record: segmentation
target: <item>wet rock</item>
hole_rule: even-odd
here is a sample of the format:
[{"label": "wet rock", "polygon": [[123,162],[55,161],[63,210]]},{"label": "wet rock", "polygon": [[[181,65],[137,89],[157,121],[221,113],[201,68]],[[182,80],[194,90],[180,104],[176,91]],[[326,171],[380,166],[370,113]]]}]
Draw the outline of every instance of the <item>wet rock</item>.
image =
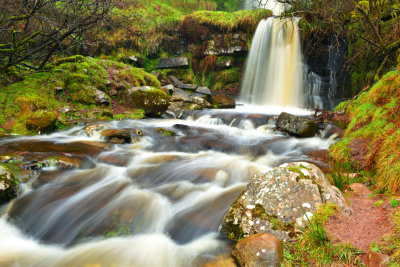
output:
[{"label": "wet rock", "polygon": [[167,110],[170,103],[169,102],[168,95],[162,91],[148,86],[143,87],[135,87],[128,90],[125,97],[126,101],[124,102],[129,106],[133,108],[144,109],[146,116],[159,116]]},{"label": "wet rock", "polygon": [[103,92],[97,89],[94,92],[95,100],[96,104],[101,105],[109,106],[111,102],[110,97]]},{"label": "wet rock", "polygon": [[352,214],[352,210],[349,206],[339,190],[330,184],[321,170],[315,165],[305,162],[297,162],[282,165],[262,175],[259,175],[251,179],[243,193],[230,208],[223,221],[222,230],[229,238],[236,241],[253,234],[262,233],[272,233],[280,239],[285,241],[296,237],[296,227],[304,227],[305,212],[310,218],[322,203],[332,203],[338,206],[342,213],[348,215]]},{"label": "wet rock", "polygon": [[211,92],[209,88],[207,87],[197,87],[196,92],[197,93],[205,95],[211,95]]},{"label": "wet rock", "polygon": [[183,90],[189,90],[193,91],[197,89],[195,88],[198,88],[198,86],[194,84],[182,84],[177,87]]},{"label": "wet rock", "polygon": [[235,261],[231,255],[225,254],[227,255],[217,255],[219,256],[215,259],[205,263],[203,267],[236,267],[238,266]]},{"label": "wet rock", "polygon": [[236,257],[239,262],[241,266],[252,267],[280,267],[283,260],[283,247],[281,242],[278,238],[271,234],[264,233],[260,234],[252,235],[243,239],[236,244],[232,254]]},{"label": "wet rock", "polygon": [[27,129],[33,131],[37,131],[43,133],[47,133],[52,131],[55,130],[56,126],[57,115],[53,112],[45,110],[38,110],[29,117],[27,118],[26,125]]},{"label": "wet rock", "polygon": [[192,97],[193,103],[199,105],[200,108],[202,109],[206,108],[210,108],[213,106],[210,103],[203,98],[199,97]]},{"label": "wet rock", "polygon": [[222,109],[226,108],[227,109],[231,108],[235,108],[236,104],[234,98],[228,96],[223,94],[219,94],[212,97],[213,104],[218,108]]},{"label": "wet rock", "polygon": [[374,252],[370,250],[365,256],[364,258],[364,262],[367,267],[385,267],[389,265],[389,256],[376,252]]},{"label": "wet rock", "polygon": [[186,57],[177,57],[173,58],[163,58],[159,60],[159,63],[157,67],[159,69],[171,69],[189,68],[189,59]]},{"label": "wet rock", "polygon": [[170,97],[170,101],[178,101],[191,102],[192,100],[190,94],[189,94],[181,89],[175,88],[173,90],[172,96]]},{"label": "wet rock", "polygon": [[115,144],[121,144],[130,143],[132,142],[132,138],[130,132],[126,130],[114,129],[108,129],[100,132],[100,135],[105,138],[108,142]]},{"label": "wet rock", "polygon": [[282,112],[278,118],[276,125],[277,128],[294,136],[301,137],[311,137],[315,135],[318,129],[317,124],[313,122],[313,121],[309,119],[296,116],[288,113]]},{"label": "wet rock", "polygon": [[344,134],[345,131],[339,127],[331,123],[325,123],[322,125],[322,129],[323,129],[321,138],[342,138]]},{"label": "wet rock", "polygon": [[83,129],[88,137],[90,137],[94,135],[94,134],[99,132],[103,130],[108,128],[108,126],[104,124],[95,124],[87,126]]},{"label": "wet rock", "polygon": [[13,173],[9,168],[5,166],[0,164],[0,205],[16,197],[17,195],[18,183]]},{"label": "wet rock", "polygon": [[176,135],[176,133],[170,130],[163,128],[158,128],[154,130],[155,132],[159,133],[164,136],[172,136]]}]

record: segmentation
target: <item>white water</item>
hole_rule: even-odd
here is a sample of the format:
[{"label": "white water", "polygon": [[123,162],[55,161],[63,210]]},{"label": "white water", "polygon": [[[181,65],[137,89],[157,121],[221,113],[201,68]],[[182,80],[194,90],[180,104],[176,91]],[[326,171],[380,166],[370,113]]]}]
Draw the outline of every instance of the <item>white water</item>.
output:
[{"label": "white water", "polygon": [[278,16],[286,9],[285,5],[274,0],[245,0],[244,4],[244,8],[247,9],[252,9],[263,8],[268,9],[273,11],[273,14],[274,16]]},{"label": "white water", "polygon": [[302,60],[300,40],[297,23],[297,19],[284,19],[272,17],[260,22],[255,33],[248,57],[242,85],[240,100],[245,103],[259,105],[272,105],[286,107],[302,107],[304,102],[303,89],[303,75]]},{"label": "white water", "polygon": [[[98,155],[89,157],[94,163],[93,167],[66,170],[54,167],[43,169],[38,178],[26,182],[22,194],[3,208],[0,220],[0,266],[144,266],[148,267],[169,266],[174,267],[201,266],[221,253],[229,252],[228,244],[220,236],[218,232],[222,218],[229,207],[244,188],[248,180],[256,174],[265,172],[282,163],[297,160],[307,160],[304,152],[317,149],[327,149],[333,140],[315,137],[301,140],[287,136],[274,129],[274,114],[253,113],[248,107],[245,113],[238,111],[201,111],[186,120],[152,120],[111,122],[105,123],[111,128],[141,129],[145,134],[135,144],[116,145]],[[44,142],[52,142],[50,153],[59,146],[67,148],[76,142],[100,141],[99,136],[86,137],[80,126],[67,131],[43,136],[0,139],[0,146],[17,149],[19,143],[28,143],[33,152],[37,148],[44,153]],[[155,134],[154,128],[163,127],[177,132],[177,136],[165,137]],[[103,160],[110,157],[122,163],[117,166]],[[177,124],[185,127],[175,128]]]}]

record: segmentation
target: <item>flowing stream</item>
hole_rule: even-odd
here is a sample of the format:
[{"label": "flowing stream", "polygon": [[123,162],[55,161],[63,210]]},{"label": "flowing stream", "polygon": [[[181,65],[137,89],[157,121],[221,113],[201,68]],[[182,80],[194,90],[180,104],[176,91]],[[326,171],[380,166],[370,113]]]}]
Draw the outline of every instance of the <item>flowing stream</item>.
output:
[{"label": "flowing stream", "polygon": [[[133,144],[109,145],[97,133],[88,138],[82,126],[49,135],[29,137],[9,137],[0,139],[0,155],[22,155],[28,158],[65,157],[76,163],[80,167],[70,168],[51,166],[29,171],[29,176],[22,181],[20,195],[1,209],[3,215],[0,219],[0,266],[180,266],[202,266],[220,254],[229,252],[231,243],[218,232],[224,214],[244,188],[248,180],[256,174],[265,172],[285,162],[303,160],[314,161],[309,155],[311,151],[326,151],[333,141],[323,136],[299,140],[277,131],[274,125],[279,110],[245,106],[232,110],[204,111],[195,112],[183,120],[156,119],[101,122],[111,129],[128,129],[134,138]],[[157,128],[168,129],[176,133],[173,137],[161,134]],[[305,110],[291,110],[292,113],[307,115]],[[133,134],[138,128],[143,132],[143,136]]]}]

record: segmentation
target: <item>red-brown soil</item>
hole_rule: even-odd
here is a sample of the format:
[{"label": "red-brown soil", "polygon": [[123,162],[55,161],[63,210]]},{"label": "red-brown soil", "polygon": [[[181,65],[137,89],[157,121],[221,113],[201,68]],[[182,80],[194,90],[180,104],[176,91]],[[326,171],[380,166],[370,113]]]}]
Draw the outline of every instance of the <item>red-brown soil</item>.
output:
[{"label": "red-brown soil", "polygon": [[[327,231],[333,239],[333,243],[348,243],[363,251],[365,253],[367,253],[372,242],[378,242],[382,236],[390,233],[391,225],[389,218],[388,218],[391,211],[389,200],[382,196],[369,197],[371,193],[366,186],[359,184],[352,184],[351,187],[354,191],[347,192],[350,196],[346,197],[346,199],[349,203],[354,211],[353,215],[347,217],[339,213],[338,213],[331,217],[329,219],[325,226]],[[384,204],[377,207],[373,204],[380,200],[384,200]]]}]

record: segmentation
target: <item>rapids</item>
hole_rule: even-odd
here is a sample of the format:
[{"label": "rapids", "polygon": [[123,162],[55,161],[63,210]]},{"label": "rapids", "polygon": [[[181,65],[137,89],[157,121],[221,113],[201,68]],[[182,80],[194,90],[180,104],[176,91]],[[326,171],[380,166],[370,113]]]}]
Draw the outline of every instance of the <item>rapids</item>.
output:
[{"label": "rapids", "polygon": [[[35,175],[21,183],[21,191],[19,197],[2,207],[0,223],[0,266],[172,266],[202,266],[220,254],[228,252],[231,245],[218,231],[224,214],[244,188],[248,180],[257,173],[265,172],[282,163],[300,160],[314,161],[307,152],[314,151],[326,151],[334,141],[326,138],[316,137],[301,140],[277,131],[273,125],[280,110],[265,108],[256,110],[248,106],[242,106],[235,110],[198,111],[183,119],[158,119],[115,121],[103,123],[114,129],[140,129],[145,133],[131,144],[119,145],[107,145],[98,134],[88,138],[82,126],[48,135],[29,137],[8,137],[0,139],[0,156],[10,153],[46,156],[62,155],[82,160],[79,168],[66,169],[52,166],[32,171]],[[154,131],[160,127],[174,131],[176,136],[164,136]],[[309,112],[302,110],[291,110],[305,115]]]}]

